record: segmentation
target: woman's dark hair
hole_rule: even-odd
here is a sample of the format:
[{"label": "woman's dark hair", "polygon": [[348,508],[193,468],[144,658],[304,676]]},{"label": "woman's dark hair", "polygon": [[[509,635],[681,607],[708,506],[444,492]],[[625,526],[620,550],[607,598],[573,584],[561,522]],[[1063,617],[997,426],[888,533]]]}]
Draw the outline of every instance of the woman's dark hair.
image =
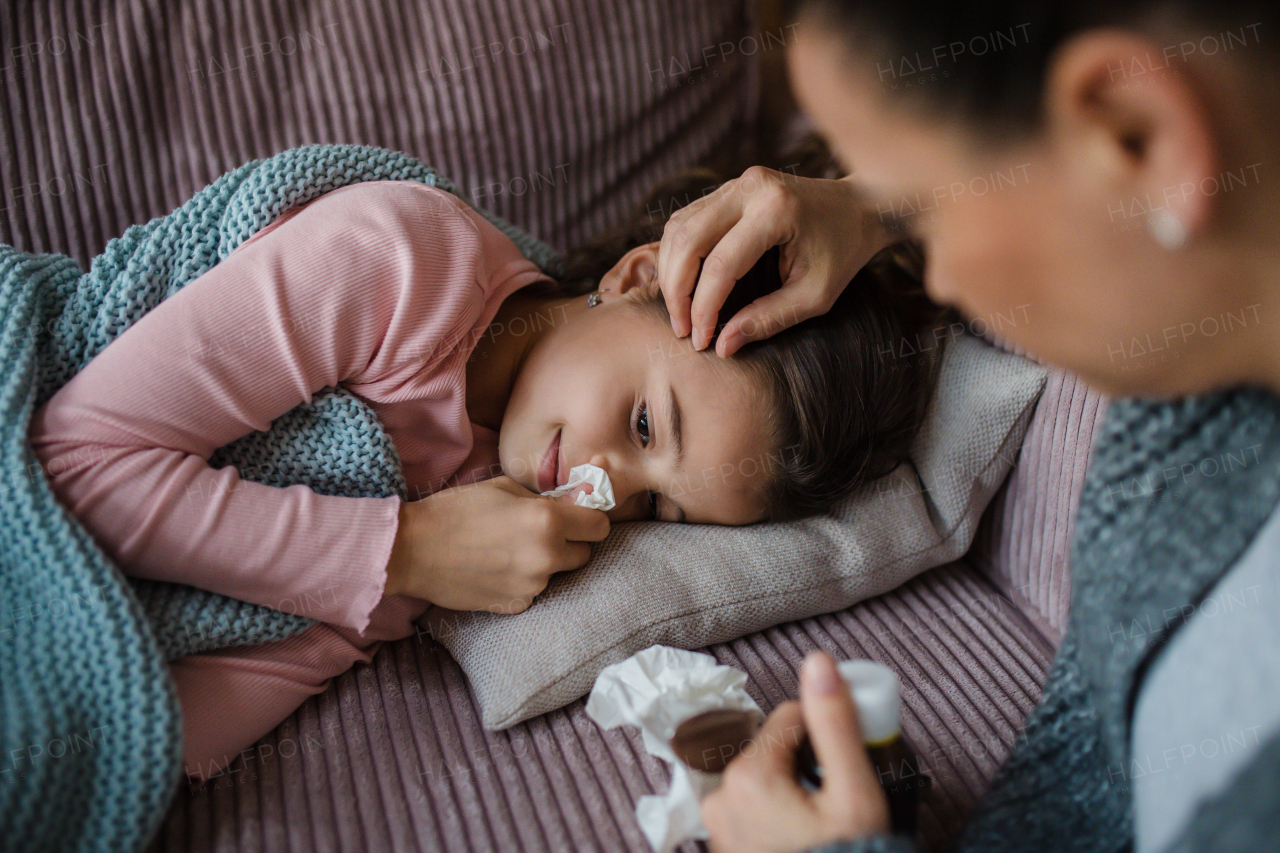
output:
[{"label": "woman's dark hair", "polygon": [[[1118,27],[1136,30],[1174,49],[1171,56],[1160,51],[1116,72],[1143,84],[1142,74],[1157,74],[1197,53],[1212,55],[1248,49],[1250,58],[1274,54],[1274,48],[1261,43],[1260,30],[1277,22],[1275,0],[1220,0],[1211,4],[1185,0],[1045,0],[1036,3],[1013,0],[917,0],[913,2],[867,2],[863,0],[783,0],[783,13],[790,21],[809,16],[844,39],[847,60],[862,64],[888,94],[927,108],[937,117],[958,120],[982,138],[1027,136],[1039,127],[1046,71],[1053,53],[1071,36],[1093,28]],[[1183,50],[1187,33],[1195,34],[1190,55]]]},{"label": "woman's dark hair", "polygon": [[[765,494],[769,521],[782,521],[826,511],[861,485],[889,473],[903,461],[923,419],[940,360],[941,340],[931,330],[951,328],[942,321],[949,315],[928,301],[920,284],[921,258],[914,245],[905,244],[883,251],[855,277],[829,312],[744,346],[728,360],[762,377],[772,400],[771,446]],[[656,186],[634,216],[622,226],[568,255],[562,293],[586,293],[629,250],[661,239],[664,225],[675,210],[718,188],[723,180],[707,170],[690,170]],[[719,314],[716,332],[744,306],[781,286],[778,247],[767,252],[737,284]],[[667,319],[666,305],[660,296],[640,304]],[[705,357],[719,359],[709,344]]]}]

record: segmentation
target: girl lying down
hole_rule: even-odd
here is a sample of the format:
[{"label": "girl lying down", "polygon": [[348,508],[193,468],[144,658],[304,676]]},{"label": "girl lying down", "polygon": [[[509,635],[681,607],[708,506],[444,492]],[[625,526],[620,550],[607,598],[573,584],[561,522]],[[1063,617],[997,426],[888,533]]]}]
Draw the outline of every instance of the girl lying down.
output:
[{"label": "girl lying down", "polygon": [[[673,335],[654,276],[662,223],[645,216],[570,258],[573,274],[558,284],[545,276],[495,227],[453,195],[416,182],[380,181],[341,187],[289,211],[117,337],[35,413],[29,438],[57,496],[128,575],[182,583],[314,618],[318,623],[283,641],[187,656],[170,664],[184,718],[184,760],[193,781],[213,775],[357,661],[368,662],[383,641],[408,637],[429,603],[456,609],[524,610],[554,572],[581,567],[613,523],[638,520],[739,525],[815,513],[901,462],[924,410],[936,360],[894,357],[931,313],[921,297],[887,285],[907,274],[883,255],[832,311],[723,359]],[[235,468],[209,466],[214,450],[268,424],[325,387],[342,385],[369,404],[397,449],[413,500],[324,496],[298,484],[284,489],[242,480]],[[607,512],[574,505],[575,494],[542,498],[582,462],[600,466],[612,481],[616,506]],[[738,288],[723,317],[779,284],[775,251]]]}]

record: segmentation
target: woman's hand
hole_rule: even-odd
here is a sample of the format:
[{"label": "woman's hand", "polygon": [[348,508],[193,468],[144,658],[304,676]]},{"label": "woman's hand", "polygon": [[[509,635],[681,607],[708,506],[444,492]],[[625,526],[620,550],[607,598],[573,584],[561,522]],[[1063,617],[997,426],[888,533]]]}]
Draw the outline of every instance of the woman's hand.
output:
[{"label": "woman's hand", "polygon": [[401,504],[398,532],[387,568],[386,594],[407,594],[450,609],[521,613],[545,587],[553,573],[585,566],[591,555],[591,543],[606,538],[611,525],[604,511],[573,505],[577,491],[556,498],[542,497],[506,475],[437,492],[421,500]]},{"label": "woman's hand", "polygon": [[[749,341],[765,338],[802,320],[827,312],[853,276],[879,251],[896,241],[885,229],[877,213],[862,202],[847,179],[829,180],[802,178],[755,165],[710,194],[677,211],[666,224],[659,251],[657,274],[677,337],[691,333],[694,348],[701,350],[712,337],[720,310],[736,282],[774,245],[781,246],[782,288],[741,309],[721,330],[715,350],[725,358]],[[697,265],[704,258],[700,279]]]},{"label": "woman's hand", "polygon": [[[801,672],[801,702],[786,702],[774,710],[754,739],[757,749],[745,749],[727,765],[722,785],[702,800],[701,811],[714,853],[798,853],[835,840],[853,839],[889,830],[888,805],[864,747],[852,698],[829,655],[816,651],[807,658]],[[807,730],[823,773],[823,786],[816,792],[807,791],[795,781],[795,753]]]}]

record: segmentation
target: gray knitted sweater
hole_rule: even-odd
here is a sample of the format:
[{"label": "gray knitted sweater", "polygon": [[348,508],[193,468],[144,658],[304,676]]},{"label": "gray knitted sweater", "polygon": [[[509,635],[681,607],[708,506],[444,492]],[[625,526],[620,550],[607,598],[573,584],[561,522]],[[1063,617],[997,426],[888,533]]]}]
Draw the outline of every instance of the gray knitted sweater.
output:
[{"label": "gray knitted sweater", "polygon": [[[1132,798],[1123,779],[1114,782],[1114,767],[1129,767],[1129,734],[1133,707],[1144,673],[1179,625],[1142,635],[1145,642],[1114,643],[1113,626],[1163,624],[1185,604],[1195,604],[1236,561],[1275,509],[1280,495],[1280,398],[1261,390],[1247,389],[1172,402],[1120,400],[1109,408],[1082,496],[1072,554],[1073,594],[1069,626],[1044,687],[1044,693],[1013,750],[952,849],[958,853],[1053,853],[1064,850],[1109,853],[1133,848]],[[1203,802],[1169,853],[1240,853],[1280,849],[1280,735],[1269,740],[1221,794]],[[1163,470],[1261,445],[1259,463],[1178,485],[1178,492],[1146,486],[1165,483]],[[812,853],[912,853],[915,843],[902,837],[878,836],[823,846]]]}]

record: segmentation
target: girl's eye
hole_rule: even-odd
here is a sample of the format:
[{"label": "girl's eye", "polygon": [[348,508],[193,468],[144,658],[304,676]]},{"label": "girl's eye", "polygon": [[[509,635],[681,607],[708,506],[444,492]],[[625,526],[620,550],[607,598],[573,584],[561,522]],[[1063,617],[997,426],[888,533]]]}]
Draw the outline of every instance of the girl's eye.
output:
[{"label": "girl's eye", "polygon": [[641,436],[645,447],[648,446],[650,439],[649,414],[647,408],[647,404],[642,404],[639,413],[636,424],[637,431]]},{"label": "girl's eye", "polygon": [[[649,420],[649,415],[647,404],[641,403],[636,422],[636,431],[641,437],[643,445],[647,447],[651,439]],[[647,502],[650,519],[657,519],[658,494],[649,490]]]}]

